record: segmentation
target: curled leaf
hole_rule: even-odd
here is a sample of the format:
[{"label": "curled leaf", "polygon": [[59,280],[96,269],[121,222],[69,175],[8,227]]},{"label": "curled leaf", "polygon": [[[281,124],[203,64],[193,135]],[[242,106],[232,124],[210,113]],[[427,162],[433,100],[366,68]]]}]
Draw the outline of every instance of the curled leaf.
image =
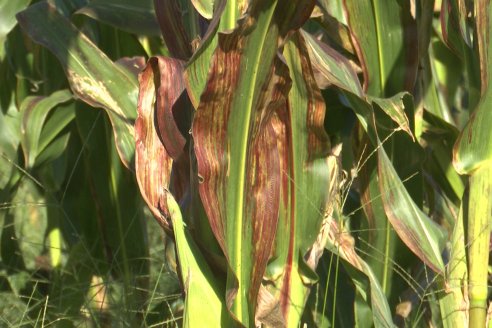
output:
[{"label": "curled leaf", "polygon": [[[178,137],[170,140],[169,136],[176,132],[183,138],[177,129],[171,115],[166,115],[166,113],[172,113],[172,109],[182,94],[184,89],[181,76],[182,64],[179,60],[161,57],[152,57],[139,77],[140,89],[138,104],[138,115],[135,125],[136,151],[136,171],[138,184],[143,197],[156,219],[165,229],[170,230],[169,213],[167,206],[166,189],[169,189],[173,159],[172,155],[178,155],[185,143]],[[158,120],[157,116],[159,112],[164,113],[163,121],[169,120],[173,122],[165,122],[163,130],[168,126],[171,131],[164,131],[164,145],[159,136],[156,124]]]}]

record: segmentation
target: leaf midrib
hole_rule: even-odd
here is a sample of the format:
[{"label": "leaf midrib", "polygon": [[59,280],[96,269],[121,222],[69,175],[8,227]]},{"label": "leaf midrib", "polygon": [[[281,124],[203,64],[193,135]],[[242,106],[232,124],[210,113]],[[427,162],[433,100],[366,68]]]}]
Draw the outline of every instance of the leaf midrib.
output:
[{"label": "leaf midrib", "polygon": [[[241,269],[241,256],[243,253],[243,245],[242,241],[243,237],[244,204],[244,191],[246,183],[246,162],[248,151],[249,137],[253,103],[257,82],[260,63],[265,45],[265,40],[270,30],[270,24],[276,5],[276,1],[274,1],[269,11],[263,19],[266,19],[265,25],[258,22],[256,27],[250,38],[253,39],[255,31],[259,31],[260,39],[252,67],[251,79],[251,83],[247,84],[247,89],[245,94],[241,98],[246,97],[247,101],[245,107],[250,111],[246,116],[245,128],[242,132],[241,145],[240,143],[239,174],[238,186],[234,189],[237,191],[236,198],[237,203],[235,209],[235,215],[234,219],[236,224],[234,235],[235,243],[235,261],[234,266],[241,277],[237,277],[241,286],[243,272]],[[236,299],[236,308],[240,310],[237,314],[239,322],[243,322],[243,312],[242,295],[238,295]],[[267,28],[260,28],[266,25]]]}]

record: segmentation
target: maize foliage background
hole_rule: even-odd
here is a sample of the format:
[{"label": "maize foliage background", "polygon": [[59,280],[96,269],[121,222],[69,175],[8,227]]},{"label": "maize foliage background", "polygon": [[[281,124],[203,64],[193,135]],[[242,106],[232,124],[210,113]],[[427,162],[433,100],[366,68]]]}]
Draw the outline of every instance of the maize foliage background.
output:
[{"label": "maize foliage background", "polygon": [[491,8],[489,0],[331,0],[191,0],[76,0],[4,1],[0,1],[0,205],[0,309],[2,325],[58,326],[311,327],[483,327],[490,321],[488,281],[492,200]]}]

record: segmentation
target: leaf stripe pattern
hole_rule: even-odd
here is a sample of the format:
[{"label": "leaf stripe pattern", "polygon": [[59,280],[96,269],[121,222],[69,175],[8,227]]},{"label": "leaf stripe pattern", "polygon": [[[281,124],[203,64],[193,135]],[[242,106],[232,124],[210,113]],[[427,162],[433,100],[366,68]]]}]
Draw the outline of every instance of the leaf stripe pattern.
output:
[{"label": "leaf stripe pattern", "polygon": [[[182,152],[185,141],[172,118],[172,109],[176,102],[182,95],[184,91],[184,82],[182,78],[183,64],[180,60],[162,57],[152,57],[139,76],[140,88],[138,103],[138,115],[135,125],[136,153],[136,170],[137,180],[143,197],[156,219],[166,230],[170,231],[169,214],[167,207],[166,191],[169,187],[173,160],[173,155],[177,156]],[[166,133],[161,134],[162,142],[157,131],[156,122],[161,122],[165,120]],[[162,118],[157,118],[158,113],[162,113]]]}]

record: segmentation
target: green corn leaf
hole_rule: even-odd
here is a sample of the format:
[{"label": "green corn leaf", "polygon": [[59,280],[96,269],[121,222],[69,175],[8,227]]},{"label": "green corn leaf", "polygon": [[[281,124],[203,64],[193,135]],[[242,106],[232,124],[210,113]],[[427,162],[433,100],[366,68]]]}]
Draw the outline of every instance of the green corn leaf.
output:
[{"label": "green corn leaf", "polygon": [[490,19],[491,9],[489,1],[478,1],[475,5],[475,29],[482,32],[477,34],[475,49],[478,53],[480,72],[481,98],[477,106],[473,111],[467,124],[460,134],[455,144],[453,154],[453,164],[458,173],[470,175],[469,184],[470,192],[469,199],[463,200],[467,210],[462,212],[468,225],[467,235],[470,245],[468,251],[468,287],[470,303],[469,320],[470,326],[482,326],[486,321],[488,263],[490,239],[490,223],[492,202],[491,193],[492,161],[492,134],[489,127],[492,117],[490,106],[492,99],[491,72],[492,56],[490,52],[492,48],[490,33],[492,26]]},{"label": "green corn leaf", "polygon": [[70,132],[61,135],[55,139],[42,151],[40,153],[36,161],[36,165],[39,166],[45,163],[51,162],[61,156],[65,151],[68,145],[70,137]]},{"label": "green corn leaf", "polygon": [[[370,95],[392,94],[405,88],[411,89],[417,67],[410,65],[400,66],[400,54],[403,50],[404,45],[409,46],[415,39],[402,37],[398,38],[394,36],[403,33],[403,28],[412,31],[415,27],[405,10],[399,7],[396,1],[384,2],[379,1],[367,2],[344,1],[348,21],[354,35],[354,39],[364,74],[364,87]],[[369,229],[366,244],[362,247],[369,255],[367,260],[381,284],[384,292],[389,296],[392,292],[393,268],[392,254],[396,254],[399,244],[392,222],[385,218],[387,214],[382,200],[376,161],[370,157],[364,164],[359,174],[362,184],[362,201],[368,220]],[[374,125],[385,130],[383,137],[388,133],[388,127],[393,131],[391,120],[412,136],[413,132],[412,117],[408,116],[401,109],[385,107],[389,100],[376,102],[377,108],[383,110],[391,121],[378,114],[376,122],[372,107],[366,103],[372,98],[359,94],[358,98],[354,97],[356,89],[350,88],[351,95],[346,94],[349,101],[373,146],[366,144],[365,153],[361,153],[361,161],[365,161],[367,156],[371,156],[371,149],[377,148],[378,132]],[[391,102],[397,106],[401,106],[404,98],[398,99],[396,95]],[[418,54],[405,53],[410,57],[405,59],[413,63]],[[329,62],[325,58],[335,57],[326,50],[323,55],[323,62]],[[367,30],[373,29],[374,33],[366,38]],[[342,79],[343,75],[338,73],[338,79]],[[349,64],[345,70],[350,70]],[[373,14],[366,15],[366,11]],[[384,43],[384,52],[381,47]],[[364,148],[364,140],[361,148]]]},{"label": "green corn leaf", "polygon": [[[278,109],[278,146],[281,154],[282,188],[280,218],[277,233],[275,252],[276,260],[270,263],[268,269],[280,292],[279,306],[287,327],[296,327],[299,323],[301,313],[297,309],[304,307],[309,290],[308,286],[312,285],[317,279],[314,273],[316,262],[305,263],[305,258],[315,242],[329,202],[333,201],[330,196],[335,184],[330,181],[338,177],[338,171],[331,166],[328,160],[330,145],[329,140],[323,129],[325,107],[319,90],[316,85],[311,67],[308,61],[308,52],[302,36],[296,32],[285,46],[284,54],[292,78],[292,87],[288,97],[288,106]],[[279,277],[277,273],[283,271]]]},{"label": "green corn leaf", "polygon": [[[364,254],[363,258],[371,268],[375,277],[379,282],[382,290],[385,295],[389,297],[393,291],[394,265],[395,261],[392,260],[397,252],[398,240],[397,236],[389,221],[386,217],[379,187],[379,179],[377,169],[377,160],[374,156],[368,155],[369,151],[361,152],[356,156],[366,163],[359,170],[358,175],[361,185],[361,201],[367,221],[367,232],[363,231],[360,236],[362,253]],[[364,150],[372,148],[368,138],[364,138],[361,147]]]},{"label": "green corn leaf", "polygon": [[489,21],[490,9],[490,5],[488,1],[478,1],[476,11],[476,28],[482,31],[488,31],[488,33],[479,33],[477,40],[477,45],[479,58],[480,72],[480,80],[482,97],[477,107],[473,112],[468,123],[461,133],[456,142],[453,155],[453,161],[455,169],[461,174],[468,174],[482,166],[490,165],[492,158],[492,134],[488,124],[492,119],[492,112],[490,108],[492,101],[492,85],[490,77],[492,64],[492,44],[490,36],[490,32],[492,25]]},{"label": "green corn leaf", "polygon": [[491,68],[492,64],[492,40],[490,34],[492,27],[490,20],[491,10],[490,1],[476,1],[474,8],[475,29],[483,33],[476,33],[475,46],[479,60],[475,63],[480,67],[480,75],[481,97],[477,107],[473,111],[467,124],[460,134],[455,144],[453,154],[453,161],[454,167],[458,173],[470,175],[469,182],[469,199],[464,199],[463,203],[466,208],[462,213],[468,225],[467,234],[469,246],[468,253],[468,289],[470,302],[469,321],[470,326],[483,326],[486,320],[488,265],[490,238],[490,225],[492,202],[491,192],[492,170],[492,133],[489,126],[492,118],[490,107],[492,100]]},{"label": "green corn leaf", "polygon": [[411,250],[416,254],[430,267],[435,271],[439,273],[444,273],[444,265],[441,254],[446,239],[446,235],[439,226],[429,219],[415,204],[398,176],[381,145],[378,151],[378,172],[380,180],[380,190],[386,213],[393,226],[400,237]]},{"label": "green corn leaf", "polygon": [[[401,179],[396,172],[394,166],[389,159],[386,151],[379,140],[374,124],[364,117],[370,117],[373,111],[369,104],[363,102],[359,99],[355,99],[354,96],[347,96],[354,110],[358,115],[360,121],[366,128],[369,138],[377,150],[378,158],[379,196],[380,194],[384,209],[389,221],[402,241],[425,263],[434,270],[439,273],[444,273],[444,264],[441,255],[446,237],[443,231],[423,213],[421,209],[417,206],[405,187]],[[402,107],[398,110],[403,111]]]},{"label": "green corn leaf", "polygon": [[448,123],[455,124],[452,116],[451,107],[455,101],[455,97],[464,68],[457,56],[445,46],[443,42],[434,37],[433,38],[428,50],[428,54],[422,61],[422,71],[420,75],[421,83],[424,94],[423,97],[424,104],[423,105],[426,110],[446,120]]},{"label": "green corn leaf", "polygon": [[[355,74],[349,64],[342,58],[327,47],[320,47],[307,37],[309,48],[314,65],[326,80],[351,93],[346,93],[348,102],[354,110],[362,125],[368,134],[369,138],[375,148],[379,138],[375,126],[372,106],[366,102],[371,101],[376,104],[403,130],[412,135],[413,128],[409,116],[405,114],[402,108],[403,104],[402,95],[397,95],[393,99],[375,100],[370,97],[366,100],[353,78]],[[384,204],[381,200],[382,191],[378,182],[382,177],[377,178],[378,172],[374,171],[371,176],[361,171],[361,179],[365,176],[375,181],[363,196],[362,200],[365,205],[366,211],[372,217],[383,217],[387,215]],[[393,272],[391,264],[378,260],[371,261],[371,266],[376,272],[376,279],[381,279],[385,289]],[[386,233],[378,239],[382,244],[375,244],[374,239],[369,238],[378,250],[378,254],[373,254],[370,258],[379,258],[381,250],[390,250],[383,257],[390,259],[392,250],[395,251],[394,241],[395,236],[388,238]],[[432,251],[432,246],[435,242],[431,236],[423,236],[410,248],[415,250],[417,245],[423,244]],[[373,227],[376,232],[393,230],[385,218],[384,222],[373,221]],[[432,261],[436,262],[435,266],[441,273],[444,267],[441,258],[433,255]],[[429,218],[424,217],[422,223],[426,227],[436,228]],[[439,253],[442,249],[442,244],[445,237],[442,233],[438,233],[440,244]],[[408,202],[408,205],[416,206],[411,198],[405,200],[403,197],[402,201]],[[410,225],[415,218],[407,216],[404,220]],[[425,254],[421,252],[418,256],[425,261],[429,262]],[[371,161],[365,163],[364,170],[370,165]],[[383,153],[384,149],[380,147],[376,152]],[[394,175],[398,182],[402,183],[398,175]],[[384,163],[393,169],[393,164]],[[386,206],[387,210],[391,210],[391,206]],[[405,233],[397,231],[399,236]],[[375,170],[377,163],[372,163]]]},{"label": "green corn leaf", "polygon": [[[337,208],[324,222],[321,236],[325,245],[326,249],[338,255],[348,263],[347,268],[350,272],[356,270],[351,275],[357,291],[364,301],[371,305],[373,321],[375,327],[394,327],[392,316],[386,297],[382,288],[370,265],[363,260],[356,252],[354,239],[345,231],[335,219],[339,214]],[[366,277],[360,277],[361,273]],[[360,323],[363,326],[367,323]],[[368,285],[370,289],[367,289]]]},{"label": "green corn leaf", "polygon": [[8,190],[7,187],[11,181],[12,177],[17,170],[14,163],[17,163],[17,152],[21,139],[21,133],[20,129],[21,121],[19,112],[15,106],[14,102],[13,100],[5,110],[0,110],[0,190]]},{"label": "green corn leaf", "polygon": [[169,210],[170,220],[171,218],[177,249],[177,255],[179,260],[183,283],[185,291],[184,327],[189,328],[205,325],[212,327],[227,327],[232,325],[225,303],[221,294],[221,289],[216,277],[209,267],[192,238],[183,220],[179,206],[169,192],[164,191],[166,200],[166,206]]},{"label": "green corn leaf", "polygon": [[[285,77],[274,75],[274,61],[277,41],[278,31],[272,20],[276,2],[264,4],[243,21],[243,25],[230,35],[219,35],[219,45],[211,62],[210,75],[193,122],[194,147],[198,164],[199,184],[200,195],[212,229],[227,258],[229,265],[227,283],[228,292],[226,298],[228,306],[237,320],[247,327],[253,324],[257,297],[262,278],[274,239],[278,216],[279,199],[278,188],[280,171],[275,134],[271,121],[273,106],[285,97],[286,87]],[[244,35],[246,29],[251,31]]]},{"label": "green corn leaf", "polygon": [[310,57],[313,68],[317,73],[317,82],[320,87],[327,86],[334,83],[336,86],[354,94],[362,98],[364,94],[357,76],[347,60],[327,45],[318,41],[309,34],[303,31],[302,33],[307,43]]},{"label": "green corn leaf", "polygon": [[[256,299],[260,289],[262,277],[273,245],[278,217],[281,166],[277,148],[276,131],[272,119],[275,108],[284,106],[288,83],[286,68],[276,57],[277,44],[280,33],[292,28],[288,23],[279,31],[277,25],[272,22],[276,11],[276,2],[267,3],[253,2],[247,16],[239,23],[239,27],[230,34],[219,34],[218,46],[212,60],[208,81],[202,94],[193,125],[193,133],[199,176],[202,182],[199,186],[201,197],[215,235],[225,254],[229,264],[227,285],[230,292],[225,296],[232,312],[244,326],[251,326],[256,312]],[[308,10],[296,11],[297,5],[286,11],[294,18],[292,22],[302,21]],[[284,8],[277,15],[285,15]],[[301,2],[299,8],[309,5]],[[268,202],[259,202],[265,198]]]},{"label": "green corn leaf", "polygon": [[27,7],[32,0],[21,0],[17,1],[1,0],[0,3],[0,61],[3,60],[5,53],[5,43],[8,33],[14,28],[17,23],[15,16],[17,13]]},{"label": "green corn leaf", "polygon": [[218,1],[210,0],[191,0],[195,8],[200,15],[207,19],[212,19],[213,15],[214,7]]},{"label": "green corn leaf", "polygon": [[[384,245],[384,259],[377,270],[377,260],[370,261],[388,296],[395,295],[391,285],[394,270],[390,264],[391,254],[401,253],[396,235],[425,263],[439,273],[443,274],[444,266],[441,254],[446,236],[433,221],[428,218],[420,208],[422,200],[422,186],[420,160],[422,152],[419,146],[400,133],[392,134],[394,130],[402,129],[413,138],[415,131],[413,105],[411,99],[394,97],[390,108],[387,100],[375,102],[368,98],[373,104],[369,106],[349,95],[349,100],[361,123],[371,144],[368,148],[368,153],[377,152],[377,160],[370,160],[360,175],[362,181],[367,181],[363,196],[364,208],[369,220],[369,228],[373,223],[375,230],[371,244],[378,245],[371,253],[371,257],[376,259],[379,247]],[[348,24],[353,36],[353,40],[364,76],[364,89],[369,96],[384,97],[392,96],[404,90],[413,91],[418,70],[418,61],[419,57],[417,25],[410,12],[410,3],[395,1],[375,1],[345,1],[344,6]],[[393,193],[387,186],[398,188]],[[412,176],[404,185],[402,180]],[[380,140],[384,140],[384,149]],[[382,115],[381,110],[387,115]]]},{"label": "green corn leaf", "polygon": [[440,19],[441,20],[442,34],[443,38],[447,45],[458,55],[463,58],[465,49],[463,47],[472,47],[472,31],[467,23],[468,11],[466,1],[447,0],[443,0],[442,5]]},{"label": "green corn leaf", "polygon": [[59,106],[58,109],[54,111],[45,123],[42,131],[39,137],[39,142],[38,149],[41,150],[45,149],[58,134],[74,119],[75,115],[75,107],[76,107],[74,102],[70,102],[66,104]]},{"label": "green corn leaf", "polygon": [[104,23],[111,25],[134,34],[147,35],[160,35],[160,30],[156,18],[152,0],[141,0],[137,2],[132,0],[91,0],[88,4],[77,11],[76,14],[82,14]]},{"label": "green corn leaf", "polygon": [[250,1],[244,0],[230,0],[232,1],[227,0],[225,3],[225,7],[222,16],[219,29],[222,30],[231,30],[236,28],[237,21],[247,10],[249,5],[251,7]]},{"label": "green corn leaf", "polygon": [[17,15],[20,25],[29,36],[36,42],[48,48],[58,58],[66,72],[72,90],[77,97],[94,107],[101,107],[106,111],[112,123],[117,149],[121,159],[126,167],[133,168],[133,163],[135,147],[133,139],[133,121],[136,116],[136,106],[138,87],[136,79],[129,73],[116,65],[103,53],[83,34],[63,16],[58,13],[54,7],[45,2],[41,2],[32,6]]},{"label": "green corn leaf", "polygon": [[[472,5],[469,0],[443,0],[440,15],[440,22],[438,30],[444,42],[447,46],[462,62],[463,67],[459,71],[460,73],[465,72],[466,86],[469,96],[468,105],[470,109],[474,109],[480,100],[480,94],[484,92],[483,80],[485,71],[481,63],[483,60],[479,57],[484,55],[484,52],[480,55],[477,49],[480,48],[479,43],[484,43],[485,33],[478,33],[474,42],[472,44],[472,38],[473,30],[470,25],[470,11],[473,6],[475,11],[485,14],[487,10],[483,7],[478,11],[478,5],[482,6],[483,2],[477,2],[477,6]],[[477,28],[481,31],[485,31],[487,27],[481,26]],[[482,19],[479,19],[482,24],[486,22]]]},{"label": "green corn leaf", "polygon": [[432,173],[432,177],[446,193],[449,198],[456,201],[462,197],[465,187],[464,181],[453,168],[452,163],[452,148],[457,138],[459,132],[456,128],[439,117],[432,114],[424,110],[423,117],[423,126],[421,138],[427,143],[427,147],[432,150],[432,157],[429,162],[429,166],[428,171]]},{"label": "green corn leaf", "polygon": [[480,102],[477,109],[473,113],[469,121],[464,129],[460,134],[456,142],[453,154],[453,163],[456,170],[461,174],[470,174],[475,170],[483,166],[491,165],[492,161],[492,133],[489,124],[492,120],[492,112],[490,109],[492,102],[492,92],[487,90],[487,93]]},{"label": "green corn leaf", "polygon": [[468,325],[468,319],[466,311],[456,311],[456,309],[466,309],[468,300],[465,293],[467,281],[467,260],[465,246],[466,242],[463,219],[463,207],[460,207],[459,214],[455,219],[455,223],[451,237],[450,257],[449,262],[446,267],[446,276],[438,280],[438,284],[442,289],[439,293],[439,303],[444,327],[463,327]]},{"label": "green corn leaf", "polygon": [[[378,163],[379,191],[384,209],[389,221],[402,241],[425,263],[434,270],[439,273],[444,273],[444,264],[441,255],[446,237],[445,233],[417,206],[405,187],[401,179],[397,173],[378,137],[376,137],[377,142],[376,146],[378,157]],[[353,104],[353,109],[358,112],[361,120],[363,116],[372,111],[367,104],[365,110],[363,103],[354,99],[350,99]],[[366,121],[367,131],[369,136],[378,134],[376,132],[370,133],[375,130],[374,125]],[[401,107],[399,111],[404,111]]]},{"label": "green corn leaf", "polygon": [[218,33],[224,31],[224,27],[220,25],[221,18],[226,5],[226,0],[216,0],[214,7],[214,11],[212,19],[205,35],[199,47],[195,52],[193,56],[188,62],[185,73],[185,82],[186,80],[188,94],[195,108],[197,108],[201,94],[204,90],[207,81],[211,59],[218,43]]},{"label": "green corn leaf", "polygon": [[410,94],[402,92],[390,98],[386,98],[384,99],[380,98],[368,97],[368,100],[376,104],[396,123],[398,127],[397,129],[403,130],[405,132],[414,140],[413,131],[413,124],[411,124],[410,119],[403,110],[405,98],[411,98]]},{"label": "green corn leaf", "polygon": [[370,96],[390,96],[400,91],[405,90],[411,91],[415,82],[418,60],[418,52],[408,51],[404,49],[415,49],[417,44],[417,36],[416,24],[410,14],[410,3],[392,0],[386,1],[375,0],[367,1],[350,0],[344,2],[345,16],[353,36],[352,40],[357,51],[364,77],[364,88]]},{"label": "green corn leaf", "polygon": [[[21,126],[22,137],[21,142],[23,150],[26,166],[31,169],[34,165],[37,157],[66,125],[74,118],[75,113],[68,108],[61,108],[64,112],[62,118],[69,118],[63,121],[56,120],[58,124],[55,126],[50,125],[47,129],[43,129],[49,114],[61,104],[65,103],[73,99],[72,93],[68,90],[62,90],[54,93],[48,97],[27,97],[21,105],[22,127]],[[40,139],[43,132],[45,133],[44,138]],[[47,131],[52,135],[46,136]]]}]

